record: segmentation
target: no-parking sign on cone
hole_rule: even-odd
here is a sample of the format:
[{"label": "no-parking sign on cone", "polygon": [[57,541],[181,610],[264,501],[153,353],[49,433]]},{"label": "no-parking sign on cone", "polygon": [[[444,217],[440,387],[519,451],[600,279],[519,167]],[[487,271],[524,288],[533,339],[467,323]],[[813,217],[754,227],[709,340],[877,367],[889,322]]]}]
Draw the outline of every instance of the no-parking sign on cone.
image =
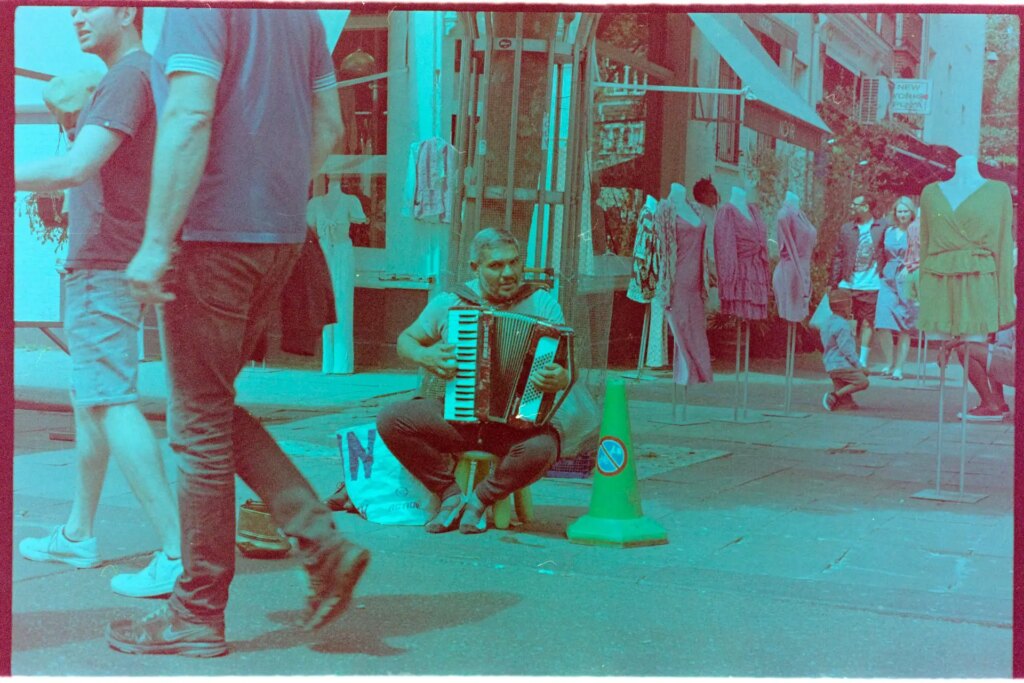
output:
[{"label": "no-parking sign on cone", "polygon": [[656,522],[643,516],[638,489],[638,480],[632,449],[630,427],[624,380],[617,378],[608,379],[597,457],[593,477],[592,496],[588,513],[568,526],[567,535],[571,542],[582,544],[627,547],[663,544],[668,542],[666,531]]}]

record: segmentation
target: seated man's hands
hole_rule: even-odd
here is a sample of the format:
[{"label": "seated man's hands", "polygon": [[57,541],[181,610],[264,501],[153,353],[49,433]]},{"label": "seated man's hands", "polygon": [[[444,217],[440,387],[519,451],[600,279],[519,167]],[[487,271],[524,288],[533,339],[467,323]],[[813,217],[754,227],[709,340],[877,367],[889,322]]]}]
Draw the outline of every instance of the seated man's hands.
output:
[{"label": "seated man's hands", "polygon": [[563,367],[555,363],[548,363],[533,374],[531,380],[535,387],[539,390],[546,393],[556,392],[565,388],[569,383],[569,372]]},{"label": "seated man's hands", "polygon": [[457,369],[456,357],[454,353],[454,345],[439,341],[430,346],[423,347],[418,360],[419,364],[429,372],[445,380],[449,380],[455,377]]}]

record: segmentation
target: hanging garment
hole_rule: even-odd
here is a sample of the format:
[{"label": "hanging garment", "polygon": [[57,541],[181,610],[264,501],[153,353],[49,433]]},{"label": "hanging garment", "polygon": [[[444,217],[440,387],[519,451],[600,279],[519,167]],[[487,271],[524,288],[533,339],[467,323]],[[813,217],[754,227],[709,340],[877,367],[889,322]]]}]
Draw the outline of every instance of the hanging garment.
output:
[{"label": "hanging garment", "polygon": [[354,249],[349,233],[350,223],[366,223],[368,220],[357,197],[343,194],[336,200],[329,194],[316,197],[310,201],[307,211],[307,223],[315,228],[330,274],[330,279],[334,294],[335,318],[336,323],[322,328],[322,372],[330,374],[348,374],[354,371],[353,325],[354,311]]},{"label": "hanging garment", "polygon": [[627,288],[627,298],[640,303],[648,303],[653,298],[661,272],[661,244],[660,235],[654,220],[657,204],[656,200],[648,194],[639,212],[633,255],[633,274]]},{"label": "hanging garment", "polygon": [[920,304],[918,327],[921,331],[942,333],[954,336],[988,334],[1015,321],[1012,220],[1013,212],[1009,187],[1005,183],[988,180],[953,209],[938,183],[927,185],[921,194],[920,241],[921,257],[918,288]]},{"label": "hanging garment", "polygon": [[308,230],[305,243],[299,257],[282,291],[280,303],[281,309],[282,351],[302,355],[313,355],[316,350],[316,344],[324,327],[337,321],[332,283],[325,256],[318,242],[315,232]]},{"label": "hanging garment", "polygon": [[897,274],[905,269],[909,239],[908,232],[890,225],[886,230],[880,243],[876,260],[879,265],[881,282],[876,305],[875,328],[909,333],[913,331],[917,315],[917,303],[907,299],[901,295],[897,280]]},{"label": "hanging garment", "polygon": [[673,379],[676,384],[688,385],[713,382],[711,359],[707,337],[704,295],[704,253],[706,226],[703,221],[698,225],[692,225],[676,215],[674,209],[670,229],[674,235],[674,252],[672,285],[666,311],[666,316],[675,341],[675,349],[673,361]]},{"label": "hanging garment", "polygon": [[766,228],[756,205],[747,204],[752,218],[746,218],[737,207],[727,202],[718,211],[715,218],[714,247],[722,312],[750,320],[766,319],[769,287],[769,265],[766,240]]},{"label": "hanging garment", "polygon": [[440,137],[434,137],[411,145],[409,153],[403,214],[417,219],[435,222],[452,223],[452,213],[456,149]]},{"label": "hanging garment", "polygon": [[801,322],[808,316],[811,287],[811,260],[817,237],[817,231],[800,208],[784,204],[777,219],[780,248],[780,259],[774,270],[772,281],[779,317],[790,322]]}]

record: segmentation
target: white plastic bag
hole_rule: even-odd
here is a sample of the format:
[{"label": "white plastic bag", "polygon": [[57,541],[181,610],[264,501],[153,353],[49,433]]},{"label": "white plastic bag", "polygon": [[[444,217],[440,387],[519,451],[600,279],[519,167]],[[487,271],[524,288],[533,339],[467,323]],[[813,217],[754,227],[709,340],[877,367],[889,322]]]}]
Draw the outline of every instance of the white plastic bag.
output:
[{"label": "white plastic bag", "polygon": [[350,499],[360,515],[372,522],[391,525],[423,525],[436,514],[439,504],[437,497],[425,488],[412,474],[408,472],[389,450],[377,432],[376,425],[372,423],[339,430],[337,436],[343,471],[345,488]]},{"label": "white plastic bag", "polygon": [[831,310],[827,292],[822,298],[808,322],[809,326],[816,329],[821,329],[831,315]]}]

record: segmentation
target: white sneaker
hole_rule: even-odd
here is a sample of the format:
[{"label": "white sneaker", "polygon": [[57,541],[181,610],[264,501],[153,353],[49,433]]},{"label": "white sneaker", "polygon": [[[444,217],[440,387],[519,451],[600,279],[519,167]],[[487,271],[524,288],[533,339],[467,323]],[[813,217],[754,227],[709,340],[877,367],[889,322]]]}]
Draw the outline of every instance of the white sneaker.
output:
[{"label": "white sneaker", "polygon": [[57,525],[47,537],[25,538],[19,544],[19,553],[28,560],[39,561],[61,562],[79,568],[90,568],[98,566],[100,562],[97,547],[97,539],[93,537],[79,541],[73,541],[67,538],[64,532],[64,525]]},{"label": "white sneaker", "polygon": [[178,578],[183,572],[183,567],[181,559],[171,559],[162,551],[157,551],[148,565],[142,570],[136,573],[126,573],[117,575],[112,578],[110,584],[113,592],[129,597],[157,597],[170,594]]}]

